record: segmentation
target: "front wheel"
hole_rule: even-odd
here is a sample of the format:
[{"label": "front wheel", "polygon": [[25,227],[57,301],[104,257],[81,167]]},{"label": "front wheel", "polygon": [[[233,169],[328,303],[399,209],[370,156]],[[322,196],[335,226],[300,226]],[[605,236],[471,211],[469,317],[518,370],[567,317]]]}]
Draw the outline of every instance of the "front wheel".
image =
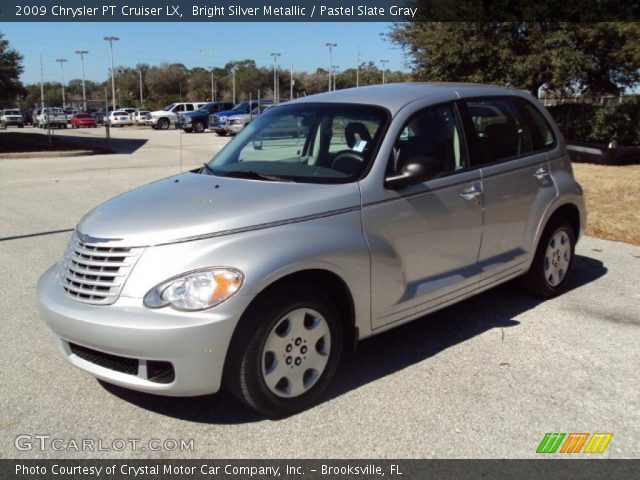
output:
[{"label": "front wheel", "polygon": [[205,125],[203,122],[197,121],[199,122],[195,122],[193,126],[193,131],[197,133],[203,133],[205,129]]},{"label": "front wheel", "polygon": [[333,301],[322,292],[310,285],[296,285],[291,284],[257,300],[244,314],[233,337],[225,368],[225,383],[237,398],[250,407],[268,417],[279,417],[292,414],[310,407],[319,398],[334,376],[341,357],[343,341],[343,330],[340,315]]},{"label": "front wheel", "polygon": [[170,125],[170,121],[166,118],[162,118],[158,120],[158,128],[162,130],[166,130],[168,129]]},{"label": "front wheel", "polygon": [[525,287],[534,294],[542,298],[552,298],[566,291],[568,286],[574,259],[576,239],[576,234],[571,225],[567,220],[560,218],[550,222],[545,229],[541,237],[530,269],[522,278]]}]

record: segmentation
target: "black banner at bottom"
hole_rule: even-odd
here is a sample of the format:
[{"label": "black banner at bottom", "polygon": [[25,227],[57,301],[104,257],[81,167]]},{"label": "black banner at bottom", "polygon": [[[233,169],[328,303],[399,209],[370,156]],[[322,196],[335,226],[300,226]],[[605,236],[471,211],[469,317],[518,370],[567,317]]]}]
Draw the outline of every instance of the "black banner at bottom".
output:
[{"label": "black banner at bottom", "polygon": [[0,478],[34,480],[57,479],[95,479],[99,480],[136,479],[146,480],[155,479],[237,480],[242,479],[260,480],[267,479],[333,480],[338,479],[372,479],[381,478],[401,480],[456,479],[462,480],[481,479],[485,480],[518,479],[621,479],[640,478],[640,460],[546,459],[535,460],[321,460],[166,460],[130,460],[124,459],[102,460],[8,459],[0,459]]}]

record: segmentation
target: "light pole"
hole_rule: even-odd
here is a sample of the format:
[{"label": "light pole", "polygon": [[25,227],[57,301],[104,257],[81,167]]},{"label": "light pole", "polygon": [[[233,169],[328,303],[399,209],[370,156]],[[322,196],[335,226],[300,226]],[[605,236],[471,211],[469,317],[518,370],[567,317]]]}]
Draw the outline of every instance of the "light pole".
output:
[{"label": "light pole", "polygon": [[119,37],[111,36],[105,36],[104,40],[109,42],[110,50],[111,77],[112,89],[112,105],[114,112],[116,109],[115,81],[114,61],[113,58],[113,42],[119,40]]},{"label": "light pole", "polygon": [[235,80],[236,66],[234,65],[231,70],[232,72],[232,92],[233,102],[235,105],[236,101],[236,82]]},{"label": "light pole", "polygon": [[139,70],[139,81],[140,101],[140,108],[143,108],[143,82],[142,73],[143,69],[141,67]]},{"label": "light pole", "polygon": [[385,75],[386,69],[386,65],[390,61],[382,59],[384,60],[380,60],[383,66],[382,75],[382,83],[384,86],[386,79]]},{"label": "light pole", "polygon": [[335,92],[336,88],[336,85],[337,71],[339,68],[339,66],[335,65],[337,66],[333,66],[333,71],[332,69],[333,77],[333,89]]},{"label": "light pole", "polygon": [[357,52],[357,56],[356,75],[356,87],[359,87],[359,82],[360,62],[360,49],[358,46]]},{"label": "light pole", "polygon": [[334,47],[337,47],[337,43],[326,42],[325,46],[329,47],[329,78],[328,87],[329,85],[328,91],[331,91],[332,87],[332,79],[331,81],[332,73],[332,51]]},{"label": "light pole", "polygon": [[82,81],[83,103],[83,108],[85,112],[87,111],[86,96],[85,83],[84,62],[84,55],[89,53],[88,51],[84,50],[78,50],[74,53],[79,54],[81,59]]},{"label": "light pole", "polygon": [[64,110],[66,104],[65,99],[64,77],[64,71],[63,66],[66,61],[67,63],[67,60],[62,58],[60,59],[56,59],[56,62],[60,63],[61,66],[62,80],[61,84],[62,88],[62,107]]},{"label": "light pole", "polygon": [[293,90],[294,86],[293,69],[294,67],[292,63],[290,71],[290,100],[293,100]]},{"label": "light pole", "polygon": [[45,108],[44,107],[44,98],[43,77],[43,62],[42,55],[40,55],[40,83],[41,103],[41,109]]},{"label": "light pole", "polygon": [[273,69],[274,75],[273,99],[274,103],[278,103],[278,93],[277,70],[277,57],[281,56],[281,53],[273,53],[269,54],[273,57],[274,63],[274,71]]},{"label": "light pole", "polygon": [[[214,82],[214,71],[213,73],[214,66],[211,66],[211,102],[215,101]],[[200,49],[201,54],[202,53],[209,53],[213,54],[214,50],[209,48],[210,49]]]}]

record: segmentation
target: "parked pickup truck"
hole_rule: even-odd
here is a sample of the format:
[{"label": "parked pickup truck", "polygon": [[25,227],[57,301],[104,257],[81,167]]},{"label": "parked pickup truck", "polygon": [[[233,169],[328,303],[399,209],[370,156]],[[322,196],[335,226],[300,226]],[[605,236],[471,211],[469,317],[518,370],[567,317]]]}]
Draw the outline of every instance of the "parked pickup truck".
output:
[{"label": "parked pickup truck", "polygon": [[11,125],[16,126],[20,128],[24,128],[24,119],[19,109],[5,109],[0,112],[0,125],[6,128],[6,127]]},{"label": "parked pickup truck", "polygon": [[207,103],[204,102],[197,103],[173,103],[160,110],[150,112],[146,119],[153,129],[158,129],[165,130],[172,126],[178,127],[178,115],[188,112],[192,112],[199,109]]},{"label": "parked pickup truck", "polygon": [[187,112],[179,116],[180,127],[186,132],[191,132],[202,133],[207,127],[209,115],[228,110],[233,108],[233,103],[229,102],[211,102],[204,105],[197,110],[192,112]]},{"label": "parked pickup truck", "polygon": [[63,128],[67,128],[67,116],[61,108],[55,107],[46,107],[38,111],[37,120],[37,126],[40,128],[47,128],[52,127]]},{"label": "parked pickup truck", "polygon": [[266,105],[262,104],[255,107],[251,112],[228,116],[226,120],[226,124],[224,125],[226,132],[230,135],[237,135],[244,127],[261,114],[268,109],[276,105],[277,104],[270,104]]},{"label": "parked pickup truck", "polygon": [[209,129],[221,136],[227,136],[226,124],[228,119],[231,115],[247,114],[256,107],[261,104],[272,104],[273,100],[260,100],[262,101],[254,100],[250,101],[246,100],[237,104],[230,110],[222,111],[212,115],[209,115]]}]

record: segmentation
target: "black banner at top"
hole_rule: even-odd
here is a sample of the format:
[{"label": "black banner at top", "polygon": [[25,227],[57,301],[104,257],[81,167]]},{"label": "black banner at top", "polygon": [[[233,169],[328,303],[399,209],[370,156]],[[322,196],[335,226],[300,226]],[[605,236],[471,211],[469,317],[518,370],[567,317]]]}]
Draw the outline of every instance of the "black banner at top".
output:
[{"label": "black banner at top", "polygon": [[462,21],[484,22],[495,21],[563,21],[575,22],[640,21],[640,0],[503,0],[4,0],[0,6],[0,22],[366,22],[443,21],[447,22]]}]

